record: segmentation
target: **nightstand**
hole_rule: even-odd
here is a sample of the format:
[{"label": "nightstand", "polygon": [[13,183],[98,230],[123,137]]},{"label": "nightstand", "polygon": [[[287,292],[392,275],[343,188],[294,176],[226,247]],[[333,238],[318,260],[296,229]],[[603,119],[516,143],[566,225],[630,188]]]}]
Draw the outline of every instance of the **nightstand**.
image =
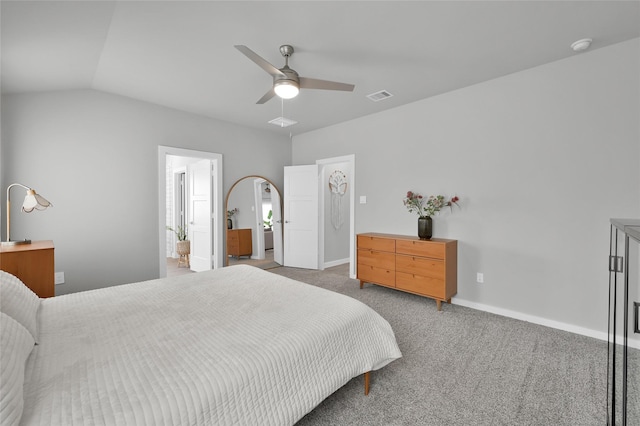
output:
[{"label": "nightstand", "polygon": [[55,295],[54,278],[54,246],[52,241],[35,241],[30,244],[26,244],[9,246],[0,246],[0,269],[12,274],[18,278],[41,298],[53,297]]}]

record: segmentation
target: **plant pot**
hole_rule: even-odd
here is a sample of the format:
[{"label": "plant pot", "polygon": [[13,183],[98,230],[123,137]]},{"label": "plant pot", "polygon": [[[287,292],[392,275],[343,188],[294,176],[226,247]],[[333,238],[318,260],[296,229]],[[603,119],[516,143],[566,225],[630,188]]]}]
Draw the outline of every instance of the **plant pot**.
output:
[{"label": "plant pot", "polygon": [[427,240],[431,239],[432,235],[432,217],[419,217],[418,222],[418,234],[419,238],[423,240]]},{"label": "plant pot", "polygon": [[182,256],[190,254],[190,243],[189,239],[184,241],[178,241],[176,244],[176,250],[178,254],[178,255]]},{"label": "plant pot", "polygon": [[228,218],[227,221],[227,229],[233,229],[233,222],[231,218]]}]

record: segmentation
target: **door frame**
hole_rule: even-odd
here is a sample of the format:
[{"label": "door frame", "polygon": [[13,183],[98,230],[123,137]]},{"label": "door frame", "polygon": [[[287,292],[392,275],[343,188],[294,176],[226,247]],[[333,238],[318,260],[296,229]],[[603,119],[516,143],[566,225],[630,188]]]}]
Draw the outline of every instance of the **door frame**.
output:
[{"label": "door frame", "polygon": [[166,268],[166,156],[170,155],[208,159],[213,163],[215,172],[213,178],[212,190],[213,210],[214,214],[213,221],[213,228],[214,240],[213,247],[214,251],[213,258],[213,268],[216,269],[224,266],[223,258],[224,254],[223,244],[225,239],[226,222],[223,224],[224,219],[222,197],[223,158],[222,154],[167,146],[158,145],[158,239],[159,273],[160,278],[166,277],[167,273]]},{"label": "door frame", "polygon": [[[356,278],[355,245],[355,179],[356,173],[355,154],[316,160],[316,164],[320,166],[320,176],[324,176],[324,167],[331,164],[338,163],[349,163],[352,172],[348,178],[350,215],[349,220],[350,239],[349,256],[349,264],[350,262],[349,272],[350,278]],[[319,238],[319,268],[325,269],[324,259],[325,207],[325,199],[324,182],[320,182],[319,199],[319,233],[321,238]]]},{"label": "door frame", "polygon": [[262,211],[262,184],[267,180],[260,178],[256,178],[253,182],[254,208],[255,209],[254,213],[256,225],[256,239],[255,250],[251,257],[253,259],[261,260],[265,259],[265,252],[264,231]]},{"label": "door frame", "polygon": [[[188,208],[186,204],[186,191],[188,184],[186,181],[187,177],[187,169],[185,165],[184,167],[180,167],[173,170],[174,197],[175,195],[175,189],[179,181],[179,176],[184,174],[184,182],[183,189],[184,193],[182,195],[184,199],[185,203],[183,210],[183,223],[181,223],[176,215],[179,209],[180,200],[174,198],[174,202],[172,206],[174,214],[173,219],[173,228],[177,230],[179,226],[183,226],[187,224]],[[178,257],[174,244],[173,253],[174,257]]]}]

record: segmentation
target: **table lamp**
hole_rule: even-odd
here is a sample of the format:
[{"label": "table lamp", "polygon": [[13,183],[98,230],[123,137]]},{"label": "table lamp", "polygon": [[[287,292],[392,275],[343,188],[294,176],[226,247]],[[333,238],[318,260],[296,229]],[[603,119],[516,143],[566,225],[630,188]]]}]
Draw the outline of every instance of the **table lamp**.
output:
[{"label": "table lamp", "polygon": [[10,241],[10,215],[11,211],[10,206],[10,191],[12,187],[19,186],[27,190],[26,196],[22,205],[22,212],[29,213],[35,210],[43,210],[52,205],[48,200],[38,194],[33,189],[19,183],[15,183],[8,186],[7,190],[6,209],[6,233],[7,241],[3,241],[1,245],[7,245],[30,244],[31,240]]}]

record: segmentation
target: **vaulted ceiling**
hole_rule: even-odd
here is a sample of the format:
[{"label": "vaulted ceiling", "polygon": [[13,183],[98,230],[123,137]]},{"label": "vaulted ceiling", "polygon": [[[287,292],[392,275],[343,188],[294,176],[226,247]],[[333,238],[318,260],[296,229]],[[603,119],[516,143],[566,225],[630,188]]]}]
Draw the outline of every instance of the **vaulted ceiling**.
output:
[{"label": "vaulted ceiling", "polygon": [[[1,1],[1,93],[13,93],[91,88],[260,129],[297,134],[367,115],[578,54],[569,47],[576,39],[593,38],[592,50],[640,36],[640,1],[621,1],[267,1]],[[296,99],[282,101],[276,97],[261,106],[255,103],[271,86],[273,78],[233,47],[244,44],[278,68],[285,63],[278,46],[288,43],[296,49],[288,64],[302,76],[355,84],[353,93],[303,89]],[[299,123],[283,129],[267,122],[282,115]],[[372,102],[367,96],[384,89],[394,96],[379,102]]]}]

